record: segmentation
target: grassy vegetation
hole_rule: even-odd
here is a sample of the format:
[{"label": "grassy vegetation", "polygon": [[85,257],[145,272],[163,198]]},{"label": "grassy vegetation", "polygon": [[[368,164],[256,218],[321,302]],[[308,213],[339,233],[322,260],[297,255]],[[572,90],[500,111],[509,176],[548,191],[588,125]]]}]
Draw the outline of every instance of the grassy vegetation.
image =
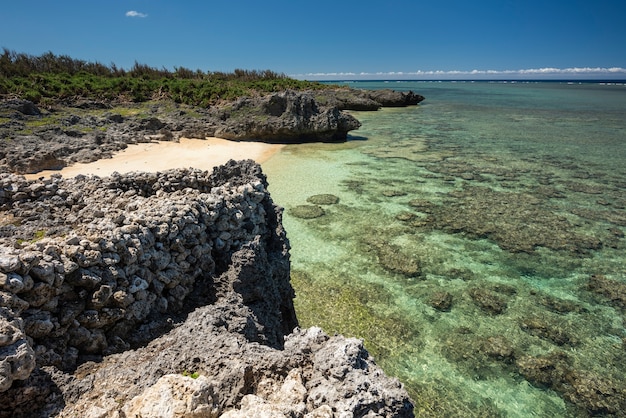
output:
[{"label": "grassy vegetation", "polygon": [[206,107],[224,100],[230,100],[246,95],[252,95],[288,89],[321,89],[328,86],[316,82],[300,81],[269,70],[247,70],[237,69],[232,73],[195,71],[182,67],[176,67],[174,71],[153,68],[136,62],[130,70],[120,69],[113,64],[109,66],[99,63],[87,62],[62,55],[58,56],[50,52],[37,56],[14,52],[4,48],[0,60],[0,97],[17,97],[44,104],[79,98],[118,102],[141,102],[168,99],[189,105]]},{"label": "grassy vegetation", "polygon": [[38,230],[34,232],[33,237],[29,240],[23,239],[19,239],[16,241],[20,244],[29,243],[34,243],[44,238],[45,237],[47,232],[44,230]]},{"label": "grassy vegetation", "polygon": [[187,377],[191,377],[192,379],[196,379],[201,375],[197,372],[190,372],[185,370],[185,371],[182,372],[182,375]]}]

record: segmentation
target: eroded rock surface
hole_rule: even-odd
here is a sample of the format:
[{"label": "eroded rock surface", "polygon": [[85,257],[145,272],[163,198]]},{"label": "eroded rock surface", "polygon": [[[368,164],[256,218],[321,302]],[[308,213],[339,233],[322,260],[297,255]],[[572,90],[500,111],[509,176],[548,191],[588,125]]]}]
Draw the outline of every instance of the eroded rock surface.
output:
[{"label": "eroded rock surface", "polygon": [[361,125],[355,118],[342,110],[375,110],[383,106],[404,106],[417,104],[424,98],[411,92],[397,92],[390,90],[374,92],[344,88],[323,90],[319,92],[286,91],[269,94],[261,97],[243,97],[235,101],[206,109],[165,102],[139,105],[127,104],[118,107],[113,103],[79,101],[64,103],[46,110],[40,109],[31,102],[17,99],[0,101],[0,166],[5,172],[22,173],[34,173],[48,169],[60,169],[75,162],[86,163],[108,157],[132,144],[154,141],[177,141],[180,137],[205,138],[213,135],[227,139],[288,143],[310,141],[345,141],[349,131],[356,129]]},{"label": "eroded rock surface", "polygon": [[82,176],[67,180],[60,177],[30,182],[17,175],[0,175],[1,234],[0,238],[0,417],[39,416],[220,416],[248,416],[270,410],[274,416],[395,416],[412,416],[413,407],[401,384],[383,375],[358,340],[328,336],[318,329],[298,330],[288,335],[298,325],[293,306],[294,293],[290,283],[289,244],[281,223],[282,209],[274,205],[268,193],[266,179],[257,163],[232,161],[210,173],[198,170],[173,170],[161,173],[134,173],[103,178]]},{"label": "eroded rock surface", "polygon": [[412,407],[400,383],[385,376],[365,351],[361,341],[338,336],[329,337],[318,328],[298,330],[286,337],[284,349],[279,350],[257,343],[249,343],[242,334],[225,331],[223,322],[229,308],[225,306],[213,305],[200,308],[190,315],[187,321],[162,338],[154,341],[145,348],[108,357],[91,375],[74,377],[65,386],[68,397],[61,417],[86,416],[114,416],[122,410],[127,416],[147,417],[162,416],[175,417],[188,416],[239,417],[266,416],[284,417],[299,416],[314,416],[321,411],[328,411],[330,418],[348,413],[352,416],[412,416]]},{"label": "eroded rock surface", "polygon": [[347,89],[331,89],[329,90],[320,90],[315,92],[316,100],[327,105],[335,106],[342,110],[352,110],[367,111],[376,110],[382,107],[402,107],[416,105],[425,99],[424,97],[411,91],[405,92],[397,91],[389,89],[375,90]]},{"label": "eroded rock surface", "polygon": [[335,106],[322,106],[317,103],[312,94],[292,91],[285,91],[260,98],[246,97],[238,100],[224,113],[225,122],[215,130],[215,135],[222,138],[238,140],[260,140],[272,142],[334,141],[345,141],[348,132],[360,127],[360,122],[350,115],[341,111]]}]

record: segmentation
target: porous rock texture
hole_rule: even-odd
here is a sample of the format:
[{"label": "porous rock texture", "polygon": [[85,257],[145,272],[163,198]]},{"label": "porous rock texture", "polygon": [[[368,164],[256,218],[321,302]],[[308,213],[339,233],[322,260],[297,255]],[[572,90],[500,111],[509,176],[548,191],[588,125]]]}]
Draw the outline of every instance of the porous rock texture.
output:
[{"label": "porous rock texture", "polygon": [[375,90],[351,89],[339,88],[337,89],[324,89],[313,92],[316,101],[327,106],[334,106],[341,110],[373,111],[383,107],[403,107],[417,105],[426,98],[411,91],[398,91],[389,89]]},{"label": "porous rock texture", "polygon": [[266,416],[270,417],[412,416],[413,406],[400,383],[385,376],[358,340],[327,336],[318,327],[300,331],[293,307],[294,293],[289,280],[289,244],[281,223],[282,209],[274,205],[267,190],[267,181],[256,162],[232,161],[209,172],[190,169],[107,177],[81,176],[74,179],[54,178],[30,182],[19,176],[0,174],[0,417],[52,416],[125,417],[169,417]]},{"label": "porous rock texture", "polygon": [[285,143],[309,141],[345,141],[348,133],[361,125],[354,117],[332,106],[320,106],[310,93],[287,90],[259,97],[242,97],[234,102],[210,108],[190,108],[170,103],[153,104],[148,110],[147,105],[136,111],[150,114],[139,116],[123,116],[112,111],[76,109],[77,102],[68,109],[53,109],[47,112],[41,111],[32,103],[24,100],[0,101],[0,119],[8,118],[8,122],[0,124],[0,166],[4,171],[18,173],[34,173],[48,169],[58,169],[76,162],[85,163],[108,157],[131,144],[154,141],[177,141],[180,137],[203,138],[214,136],[227,139]]},{"label": "porous rock texture", "polygon": [[237,100],[225,114],[226,118],[226,123],[216,129],[215,136],[228,139],[243,140],[252,139],[273,142],[334,141],[345,141],[349,131],[356,129],[361,125],[355,117],[341,111],[336,106],[320,106],[315,100],[312,94],[287,90],[283,92],[271,94],[260,98],[246,97]]}]

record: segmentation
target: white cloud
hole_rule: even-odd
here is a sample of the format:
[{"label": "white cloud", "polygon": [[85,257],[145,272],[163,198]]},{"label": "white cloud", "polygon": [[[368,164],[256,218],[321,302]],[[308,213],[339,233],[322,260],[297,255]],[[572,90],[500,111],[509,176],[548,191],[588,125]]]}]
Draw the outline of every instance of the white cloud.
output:
[{"label": "white cloud", "polygon": [[374,73],[362,72],[358,73],[348,72],[315,73],[297,74],[291,76],[295,78],[314,80],[352,80],[385,79],[395,80],[402,79],[423,79],[427,80],[434,79],[448,80],[461,79],[513,79],[603,79],[626,79],[626,69],[619,67],[589,67],[557,68],[547,67],[543,68],[512,70],[480,70],[476,69],[469,71],[452,70],[446,71],[436,70],[405,72],[378,72]]},{"label": "white cloud", "polygon": [[145,18],[149,15],[136,11],[132,10],[131,11],[127,11],[125,14],[126,17],[134,17]]}]

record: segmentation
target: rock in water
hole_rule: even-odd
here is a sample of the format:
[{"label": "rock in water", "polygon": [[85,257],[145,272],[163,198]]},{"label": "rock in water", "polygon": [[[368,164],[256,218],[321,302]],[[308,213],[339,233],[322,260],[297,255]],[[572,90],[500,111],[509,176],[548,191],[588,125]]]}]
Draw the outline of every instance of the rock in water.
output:
[{"label": "rock in water", "polygon": [[312,94],[292,91],[275,93],[262,97],[245,97],[236,101],[226,116],[224,125],[216,129],[215,135],[222,138],[238,140],[260,140],[285,143],[309,141],[346,141],[348,131],[356,129],[361,125],[357,119],[333,106],[329,107],[321,106],[316,102]]}]

